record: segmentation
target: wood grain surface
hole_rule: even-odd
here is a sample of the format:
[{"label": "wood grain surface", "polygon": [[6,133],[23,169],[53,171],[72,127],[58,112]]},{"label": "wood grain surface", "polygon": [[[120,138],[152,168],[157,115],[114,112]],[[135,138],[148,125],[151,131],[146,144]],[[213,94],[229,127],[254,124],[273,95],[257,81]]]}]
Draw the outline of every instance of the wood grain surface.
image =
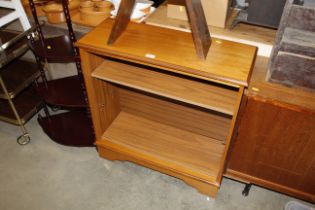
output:
[{"label": "wood grain surface", "polygon": [[164,124],[192,132],[197,134],[206,136],[216,141],[220,141],[217,143],[222,143],[226,141],[229,128],[230,127],[231,117],[223,115],[204,109],[200,109],[197,107],[191,106],[171,100],[166,100],[162,97],[157,97],[153,95],[134,91],[123,88],[119,88],[119,94],[121,109],[125,112],[135,115]]},{"label": "wood grain surface", "polygon": [[197,57],[194,51],[194,46],[191,34],[183,32],[142,24],[130,23],[125,31],[117,42],[113,46],[109,46],[105,43],[109,36],[112,25],[112,20],[106,20],[81,39],[76,45],[80,47],[92,52],[117,58],[121,58],[125,60],[132,60],[133,62],[142,63],[171,71],[175,71],[195,77],[199,77],[208,80],[213,80],[236,86],[247,86],[251,72],[256,53],[256,47],[223,40],[214,39],[206,60],[202,61]]},{"label": "wood grain surface", "polygon": [[[259,47],[258,52],[259,55],[268,56],[270,55],[275,38],[276,34],[276,30],[268,28],[260,27],[241,23],[231,30],[229,28],[233,21],[236,17],[238,11],[232,10],[231,14],[228,19],[226,24],[226,28],[221,28],[213,26],[208,26],[212,37],[244,43],[252,45]],[[173,18],[169,18],[167,15],[167,4],[161,4],[156,10],[153,14],[152,14],[145,20],[146,24],[167,28],[185,31],[188,32],[190,31],[190,26],[189,22],[185,20],[181,20]]]},{"label": "wood grain surface", "polygon": [[106,43],[112,24],[112,20],[106,20],[79,41],[77,45],[81,51],[83,69],[91,107],[96,136],[96,142],[100,156],[114,160],[128,160],[179,178],[196,188],[201,192],[208,195],[215,196],[220,184],[225,164],[225,159],[233,132],[240,103],[244,89],[248,84],[256,54],[256,47],[216,39],[211,46],[207,59],[203,62],[196,56],[192,36],[188,33],[141,24],[130,23],[125,31],[117,41],[110,47]]},{"label": "wood grain surface", "polygon": [[168,74],[140,66],[131,65],[120,63],[115,61],[105,60],[92,74],[93,77],[117,84],[123,85],[129,87],[177,100],[209,109],[231,115],[233,115],[235,105],[237,97],[237,90],[229,89],[205,82],[188,78],[184,78],[179,75]]},{"label": "wood grain surface", "polygon": [[247,102],[245,111],[242,117],[240,125],[238,129],[238,135],[232,148],[231,155],[228,164],[228,169],[227,173],[250,181],[257,184],[269,187],[276,190],[303,198],[315,202],[315,157],[314,153],[315,149],[315,125],[315,113],[311,114],[277,104],[263,98],[257,96],[255,97],[249,97]]},{"label": "wood grain surface", "polygon": [[[106,131],[102,137],[102,141],[108,141],[130,149],[137,153],[141,153],[152,156],[156,158],[169,163],[164,166],[169,168],[170,166],[179,170],[184,170],[184,172],[202,178],[206,180],[214,182],[216,180],[220,166],[220,162],[224,147],[223,145],[212,142],[209,138],[169,126],[152,121],[133,115],[124,112],[120,112],[116,119]],[[98,142],[98,144],[102,144],[102,142]]]}]

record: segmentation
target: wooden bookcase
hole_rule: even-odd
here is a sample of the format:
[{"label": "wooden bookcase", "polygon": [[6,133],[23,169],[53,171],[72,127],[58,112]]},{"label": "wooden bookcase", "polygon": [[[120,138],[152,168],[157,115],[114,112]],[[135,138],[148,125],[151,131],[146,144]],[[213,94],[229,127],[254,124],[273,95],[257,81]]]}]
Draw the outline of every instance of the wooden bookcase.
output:
[{"label": "wooden bookcase", "polygon": [[244,89],[247,85],[256,53],[255,47],[222,40],[214,39],[206,60],[202,61],[196,55],[191,34],[183,32],[141,24],[130,23],[124,33],[112,46],[108,46],[106,42],[111,31],[112,21],[106,20],[92,31],[81,39],[77,44],[80,49],[83,70],[96,137],[96,143],[100,156],[112,160],[125,160],[134,162],[181,179],[205,194],[215,196],[220,184],[225,163],[226,156]]}]

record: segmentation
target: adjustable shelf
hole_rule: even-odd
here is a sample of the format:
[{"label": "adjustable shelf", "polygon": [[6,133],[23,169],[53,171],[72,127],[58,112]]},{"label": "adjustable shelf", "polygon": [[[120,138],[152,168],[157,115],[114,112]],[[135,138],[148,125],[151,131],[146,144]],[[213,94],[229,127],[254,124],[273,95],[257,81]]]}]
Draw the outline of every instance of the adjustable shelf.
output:
[{"label": "adjustable shelf", "polygon": [[39,83],[37,88],[39,94],[47,104],[64,107],[85,107],[87,106],[85,101],[84,96],[82,91],[78,91],[82,89],[78,76],[69,76],[71,77],[67,77],[59,79],[52,80],[45,83]]},{"label": "adjustable shelf", "polygon": [[45,43],[43,44],[41,40],[34,40],[34,42],[30,43],[30,48],[35,52],[37,56],[44,60],[46,59],[48,63],[49,62],[60,62],[65,63],[70,62],[74,62],[77,57],[72,46],[71,40],[68,35],[64,35],[62,36],[47,38],[45,39]]},{"label": "adjustable shelf", "polygon": [[256,52],[256,48],[250,46],[217,39],[213,39],[206,61],[201,61],[196,54],[192,38],[190,34],[183,32],[141,24],[130,23],[126,29],[112,47],[106,44],[112,24],[112,20],[106,20],[78,42],[82,59],[82,66],[89,99],[99,156],[112,160],[124,160],[131,161],[181,179],[201,192],[214,197],[219,189],[224,169],[226,156],[230,143],[244,89],[247,86]]},{"label": "adjustable shelf", "polygon": [[160,72],[156,69],[146,67],[137,65],[108,60],[104,60],[104,62],[93,72],[92,76],[106,81],[141,90],[187,103],[220,112],[230,115],[233,115],[235,105],[237,101],[237,89],[230,89],[214,84],[182,76],[178,74],[172,74],[165,72]]}]

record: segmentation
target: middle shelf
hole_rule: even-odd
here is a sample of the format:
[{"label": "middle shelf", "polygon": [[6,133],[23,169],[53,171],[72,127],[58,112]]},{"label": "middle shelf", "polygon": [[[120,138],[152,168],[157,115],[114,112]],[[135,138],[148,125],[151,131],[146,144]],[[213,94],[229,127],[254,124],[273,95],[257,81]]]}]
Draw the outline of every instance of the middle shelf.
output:
[{"label": "middle shelf", "polygon": [[113,83],[121,85],[151,93],[173,99],[183,102],[230,115],[233,115],[235,104],[237,100],[238,90],[232,88],[222,87],[222,85],[208,84],[212,82],[198,80],[200,79],[189,78],[185,76],[172,73],[158,71],[153,68],[147,67],[137,64],[126,63],[114,61],[115,60],[104,59],[104,61],[92,74],[93,77]]},{"label": "middle shelf", "polygon": [[38,93],[44,100],[47,104],[58,106],[77,107],[87,107],[84,97],[79,79],[80,78],[76,75],[74,76],[70,76],[58,79],[48,81],[47,83],[42,82],[38,84],[38,88],[37,86]]}]

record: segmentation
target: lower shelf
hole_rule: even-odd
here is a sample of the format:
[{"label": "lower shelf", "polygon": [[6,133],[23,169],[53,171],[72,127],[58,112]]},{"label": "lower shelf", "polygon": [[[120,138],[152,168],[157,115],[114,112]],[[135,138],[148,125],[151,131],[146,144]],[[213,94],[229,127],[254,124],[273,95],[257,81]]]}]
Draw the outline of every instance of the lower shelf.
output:
[{"label": "lower shelf", "polygon": [[60,144],[68,146],[76,146],[80,147],[89,146],[94,146],[94,135],[91,122],[90,121],[85,110],[80,111],[72,111],[45,117],[38,117],[38,121],[41,126],[46,134],[54,141]]},{"label": "lower shelf", "polygon": [[[21,119],[23,125],[24,124],[37,112],[37,111],[41,109],[42,105],[42,101],[40,99],[37,95],[33,87],[31,86],[22,92],[16,97],[13,99],[13,103]],[[15,116],[13,111],[8,101],[4,99],[0,99],[0,120],[17,125],[21,125],[20,124]]]},{"label": "lower shelf", "polygon": [[71,77],[67,77],[59,79],[48,81],[47,84],[43,83],[39,83],[38,87],[38,91],[39,95],[43,98],[46,103],[52,105],[64,107],[87,107],[84,97],[81,85],[78,76],[69,76]]},{"label": "lower shelf", "polygon": [[[129,160],[179,178],[196,188],[203,193],[214,196],[219,186],[217,179],[219,174],[221,161],[224,151],[224,145],[216,142],[212,139],[204,136],[163,124],[134,115],[125,112],[121,112],[105,132],[101,140],[98,140],[96,143],[100,151],[100,155],[106,158],[113,159]],[[114,158],[108,153],[115,153]],[[205,187],[200,188],[200,185],[207,186],[205,191]]]}]

